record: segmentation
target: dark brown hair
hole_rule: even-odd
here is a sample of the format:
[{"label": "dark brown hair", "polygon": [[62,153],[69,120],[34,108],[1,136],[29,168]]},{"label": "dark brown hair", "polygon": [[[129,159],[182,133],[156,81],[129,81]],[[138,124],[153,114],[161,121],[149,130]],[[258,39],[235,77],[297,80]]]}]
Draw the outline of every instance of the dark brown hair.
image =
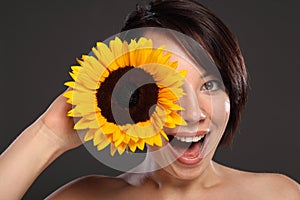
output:
[{"label": "dark brown hair", "polygon": [[238,44],[234,36],[221,20],[217,17],[209,10],[198,2],[191,0],[154,0],[147,4],[138,4],[135,11],[131,12],[126,19],[122,31],[136,28],[147,27],[159,27],[171,29],[182,33],[189,36],[200,43],[210,55],[215,63],[222,77],[225,87],[230,99],[231,108],[229,120],[224,134],[219,145],[229,146],[232,142],[241,118],[241,114],[244,108],[247,98],[247,87],[248,89],[247,73],[242,55]]}]

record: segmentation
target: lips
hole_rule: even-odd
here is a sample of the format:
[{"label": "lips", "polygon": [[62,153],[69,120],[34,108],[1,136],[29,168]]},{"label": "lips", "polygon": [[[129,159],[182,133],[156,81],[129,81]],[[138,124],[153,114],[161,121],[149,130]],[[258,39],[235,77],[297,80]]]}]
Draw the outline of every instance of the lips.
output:
[{"label": "lips", "polygon": [[199,131],[195,133],[181,132],[182,133],[172,134],[168,134],[169,142],[169,146],[171,150],[171,151],[180,163],[188,165],[193,165],[199,163],[204,157],[205,150],[207,145],[206,145],[209,138],[209,130],[205,131]]}]

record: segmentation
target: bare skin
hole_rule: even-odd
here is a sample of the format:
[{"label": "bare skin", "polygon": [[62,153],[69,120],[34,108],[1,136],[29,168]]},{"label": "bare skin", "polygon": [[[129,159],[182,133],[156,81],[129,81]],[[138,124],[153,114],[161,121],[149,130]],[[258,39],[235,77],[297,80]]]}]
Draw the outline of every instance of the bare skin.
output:
[{"label": "bare skin", "polygon": [[[257,200],[264,199],[277,200],[275,199],[300,200],[300,188],[298,183],[285,176],[277,174],[260,174],[240,171],[223,166],[211,160],[217,147],[217,139],[221,137],[229,117],[228,103],[229,98],[225,91],[218,88],[214,89],[215,85],[211,85],[214,90],[214,100],[216,107],[211,108],[211,97],[207,91],[206,81],[212,81],[213,77],[201,79],[201,75],[191,66],[192,64],[180,58],[176,58],[180,68],[192,71],[186,76],[190,83],[185,92],[197,93],[194,95],[186,95],[193,98],[185,98],[183,103],[188,105],[182,114],[188,125],[184,128],[186,133],[192,130],[205,130],[209,124],[211,133],[216,136],[216,141],[211,140],[214,145],[205,158],[192,164],[176,161],[165,167],[151,173],[139,174],[124,174],[116,178],[97,176],[84,177],[67,184],[50,195],[47,199],[113,199],[173,199],[214,199],[253,199]],[[58,157],[65,152],[81,145],[81,140],[73,129],[74,125],[73,119],[66,116],[67,111],[71,108],[64,97],[60,95],[43,115],[17,138],[0,157],[0,189],[1,199],[20,200],[27,190],[40,173]],[[175,49],[179,47],[171,41],[162,41]],[[170,134],[173,130],[165,130]],[[178,48],[177,52],[184,54]],[[163,145],[169,145],[165,140]]]},{"label": "bare skin", "polygon": [[211,163],[218,174],[218,180],[214,183],[210,185],[201,185],[197,179],[190,181],[175,180],[170,178],[162,183],[158,183],[155,174],[145,178],[141,175],[143,180],[141,184],[137,185],[130,185],[125,178],[112,178],[97,176],[91,176],[82,178],[70,183],[48,197],[47,199],[98,199],[133,199],[160,199],[179,199],[202,199],[211,200],[226,199],[239,200],[243,199],[272,200],[281,199],[294,200],[299,199],[300,195],[299,185],[287,177],[279,174],[263,174],[244,172],[225,167],[214,162]]},{"label": "bare skin", "polygon": [[[216,178],[214,182],[208,184],[203,182],[202,175],[192,180],[181,180],[173,177],[161,170],[144,178],[143,176],[139,185],[132,185],[127,182],[132,175],[124,176],[127,178],[111,178],[100,176],[94,176],[84,177],[74,181],[61,188],[49,196],[47,199],[136,199],[145,198],[154,199],[179,199],[183,196],[187,199],[288,199],[295,200],[300,198],[300,191],[299,184],[284,175],[274,174],[263,174],[244,172],[231,169],[213,162],[209,162],[209,168],[214,171]],[[64,97],[59,96],[41,118],[40,118],[20,135],[0,157],[0,194],[3,199],[21,199],[25,192],[40,173],[60,155],[67,150],[75,148],[81,144],[77,134],[73,134],[73,120],[65,116],[64,112],[70,108]],[[163,180],[156,180],[159,173],[165,174]],[[60,119],[56,121],[58,115],[63,114]]]},{"label": "bare skin", "polygon": [[73,129],[74,124],[71,118],[66,117],[66,112],[70,109],[70,105],[66,104],[66,99],[60,95],[52,104],[46,112],[29,127],[21,133],[18,137],[0,156],[0,188],[1,198],[6,199],[21,199],[21,198],[33,182],[44,169],[63,153],[82,144],[78,136]]}]

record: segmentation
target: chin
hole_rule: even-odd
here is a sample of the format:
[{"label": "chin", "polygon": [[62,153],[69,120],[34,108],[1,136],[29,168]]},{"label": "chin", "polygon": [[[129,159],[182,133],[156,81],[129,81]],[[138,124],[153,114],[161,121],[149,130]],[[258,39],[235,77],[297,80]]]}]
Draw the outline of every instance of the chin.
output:
[{"label": "chin", "polygon": [[180,162],[178,160],[168,166],[162,169],[165,171],[171,176],[175,178],[176,179],[185,181],[192,180],[199,178],[206,171],[210,164],[212,159],[212,156],[208,155],[198,163],[194,165],[187,165]]},{"label": "chin", "polygon": [[218,134],[220,130],[215,131],[208,129],[197,131],[192,133],[180,132],[176,132],[176,134],[169,132],[167,133],[169,141],[163,140],[163,147],[158,147],[148,146],[151,156],[154,160],[158,167],[157,169],[161,169],[166,172],[171,176],[177,179],[184,180],[190,180],[195,179],[203,174],[210,165],[215,151],[222,134]]}]

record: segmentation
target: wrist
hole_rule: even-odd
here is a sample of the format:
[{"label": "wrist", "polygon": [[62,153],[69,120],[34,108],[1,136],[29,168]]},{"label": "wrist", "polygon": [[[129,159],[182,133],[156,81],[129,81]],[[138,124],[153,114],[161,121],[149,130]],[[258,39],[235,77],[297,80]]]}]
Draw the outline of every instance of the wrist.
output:
[{"label": "wrist", "polygon": [[25,130],[18,137],[0,156],[0,192],[4,199],[21,199],[21,198],[33,182],[44,169],[50,164],[60,155],[64,152],[61,149],[59,144],[54,142],[58,139],[53,138],[46,127],[38,120]]},{"label": "wrist", "polygon": [[53,161],[56,158],[63,153],[64,153],[64,150],[61,144],[62,143],[61,139],[48,128],[42,121],[42,120],[38,119],[38,120],[25,130],[26,137],[31,140],[32,145],[36,147],[36,149],[40,152],[39,156],[42,162],[49,163]]}]

